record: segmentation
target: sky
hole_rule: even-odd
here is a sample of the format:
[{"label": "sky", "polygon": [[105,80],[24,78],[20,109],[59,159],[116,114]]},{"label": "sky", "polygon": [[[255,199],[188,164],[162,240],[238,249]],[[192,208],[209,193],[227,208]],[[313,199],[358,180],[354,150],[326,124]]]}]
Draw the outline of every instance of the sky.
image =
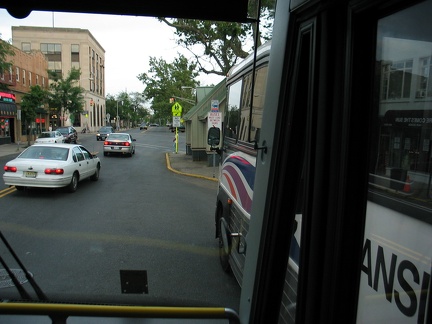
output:
[{"label": "sky", "polygon": [[[175,43],[175,29],[168,26],[151,17],[118,16],[110,15],[40,12],[33,12],[27,17],[23,19],[13,18],[5,9],[0,9],[0,38],[5,41],[11,40],[12,36],[11,26],[70,27],[88,29],[105,51],[105,79],[106,95],[110,94],[115,96],[121,92],[142,92],[146,86],[136,77],[141,73],[147,73],[149,68],[149,57],[161,58],[170,63],[180,53],[187,57],[191,57],[191,52]],[[201,86],[216,84],[222,80],[221,76],[201,74],[198,78]]]}]

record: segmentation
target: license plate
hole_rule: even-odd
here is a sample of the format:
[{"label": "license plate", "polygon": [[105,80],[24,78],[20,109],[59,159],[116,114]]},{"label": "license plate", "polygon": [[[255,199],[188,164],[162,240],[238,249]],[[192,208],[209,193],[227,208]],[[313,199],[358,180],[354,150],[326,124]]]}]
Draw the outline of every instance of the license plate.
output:
[{"label": "license plate", "polygon": [[111,149],[115,150],[119,150],[122,148],[120,147],[111,147]]},{"label": "license plate", "polygon": [[36,178],[37,172],[31,171],[24,171],[24,176],[27,177],[32,178]]}]

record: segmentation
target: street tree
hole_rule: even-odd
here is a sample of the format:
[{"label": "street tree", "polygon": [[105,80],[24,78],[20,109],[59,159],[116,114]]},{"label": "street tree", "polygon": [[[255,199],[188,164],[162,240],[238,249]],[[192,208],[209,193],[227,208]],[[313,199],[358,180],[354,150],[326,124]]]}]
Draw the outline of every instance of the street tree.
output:
[{"label": "street tree", "polygon": [[194,104],[194,95],[191,89],[195,89],[199,85],[199,81],[195,80],[198,75],[197,64],[189,61],[186,57],[180,54],[173,62],[169,63],[162,58],[150,57],[149,62],[150,68],[148,72],[138,75],[138,79],[143,82],[145,88],[142,94],[144,99],[150,101],[154,120],[172,120],[172,103],[170,103],[170,98],[175,98],[179,101],[183,108],[183,113],[186,113]]},{"label": "street tree", "polygon": [[131,104],[131,120],[133,124],[133,125],[137,125],[144,121],[148,119],[150,115],[150,112],[148,108],[146,108],[146,102],[141,93],[137,92],[133,92],[130,94]]},{"label": "street tree", "polygon": [[[0,75],[6,74],[10,73],[10,69],[11,69],[13,64],[10,60],[10,58],[14,56],[15,54],[10,44],[2,40],[1,39],[1,33],[0,36]],[[2,90],[6,90],[8,89],[8,85],[4,83],[0,83],[0,89]]]},{"label": "street tree", "polygon": [[[261,0],[261,4],[259,22],[259,29],[256,23],[241,23],[210,21],[205,21],[189,19],[157,18],[162,22],[175,29],[176,41],[177,44],[189,50],[194,58],[200,72],[219,75],[226,76],[232,66],[233,66],[241,59],[246,57],[254,46],[259,47],[263,41],[271,40],[272,34],[272,29],[274,18],[274,9],[276,0]],[[249,16],[253,18],[257,19],[258,5],[258,0],[253,1],[249,1]]]},{"label": "street tree", "polygon": [[34,131],[32,127],[33,123],[31,122],[34,121],[38,114],[46,114],[45,106],[48,102],[49,95],[48,91],[39,86],[40,85],[30,86],[30,91],[22,96],[21,103],[21,112],[23,120],[25,120],[25,126],[28,131],[27,133],[28,145],[30,145],[31,136]]},{"label": "street tree", "polygon": [[116,96],[109,94],[106,97],[106,111],[110,116],[110,120],[113,121],[113,126],[116,126],[117,122],[115,122],[118,110],[119,120],[123,122],[119,123],[124,126],[128,126],[130,125],[135,126],[139,123],[147,119],[150,114],[149,110],[146,106],[146,101],[139,92],[133,92],[129,93],[125,92],[121,92]]},{"label": "street tree", "polygon": [[[60,117],[64,117],[67,112],[73,125],[76,114],[81,112],[85,103],[83,94],[85,89],[77,85],[80,78],[81,73],[80,69],[72,68],[68,75],[64,78],[60,75],[51,71],[49,73],[50,78],[52,81],[50,85],[50,107],[57,109],[58,125],[61,125]],[[64,116],[60,116],[61,113]]]}]

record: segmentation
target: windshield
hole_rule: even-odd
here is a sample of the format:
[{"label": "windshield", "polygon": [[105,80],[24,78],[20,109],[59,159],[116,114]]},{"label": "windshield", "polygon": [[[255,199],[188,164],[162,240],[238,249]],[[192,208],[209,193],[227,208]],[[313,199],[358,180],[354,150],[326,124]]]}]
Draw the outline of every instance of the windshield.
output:
[{"label": "windshield", "polygon": [[69,132],[70,131],[66,128],[58,128],[57,131],[64,135],[66,134],[66,136]]},{"label": "windshield", "polygon": [[57,135],[53,132],[43,132],[45,133],[41,133],[39,136],[39,138],[49,138],[54,137]]},{"label": "windshield", "polygon": [[[27,124],[25,120],[15,120],[15,131],[22,142],[33,144],[36,137],[52,137],[55,133],[40,133],[51,128],[67,136],[72,125],[77,131],[79,144],[100,159],[99,181],[93,181],[96,175],[89,162],[83,162],[73,171],[79,174],[76,193],[56,187],[26,185],[25,190],[16,190],[0,197],[0,229],[49,301],[85,303],[90,302],[115,304],[220,306],[238,310],[241,288],[233,275],[224,271],[219,265],[219,243],[215,236],[215,205],[218,188],[218,166],[207,146],[207,127],[204,123],[211,107],[209,95],[213,89],[224,92],[226,70],[232,66],[220,66],[217,74],[207,74],[200,70],[200,63],[209,68],[213,63],[197,62],[190,49],[198,50],[199,45],[182,44],[181,38],[175,36],[176,29],[166,23],[174,20],[140,17],[41,12],[36,12],[24,19],[13,19],[5,9],[0,9],[0,37],[14,45],[20,54],[36,51],[46,64],[31,73],[31,82],[48,85],[49,76],[47,70],[54,71],[65,80],[75,68],[81,72],[69,86],[83,88],[79,97],[72,96],[64,102],[49,103]],[[114,131],[130,133],[135,150],[122,152],[121,146],[104,155],[104,143],[95,137],[98,132]],[[192,113],[198,99],[207,103],[194,114],[192,123],[201,129],[195,134],[200,140],[191,144],[187,139],[187,132],[172,132],[173,117],[181,117],[180,127],[189,126],[182,119],[188,112]],[[0,299],[23,300],[15,284],[0,277]],[[238,39],[243,44],[244,56],[252,51],[252,35],[245,37],[248,27],[237,24],[246,31]],[[0,245],[0,253],[17,272],[22,271],[4,247]],[[170,98],[174,94],[182,110],[181,116],[172,116]],[[30,146],[19,158],[32,158],[41,153],[36,146]],[[20,73],[19,77],[29,82],[29,73],[22,67],[12,65],[11,69]],[[20,285],[30,292],[31,300],[38,300],[25,277]],[[131,140],[130,136],[113,133],[107,139]],[[223,46],[223,36],[211,41],[220,50]],[[213,24],[195,21],[189,23],[210,29]],[[12,160],[11,156],[0,156],[3,165]],[[228,61],[233,65],[243,57],[232,57]],[[26,173],[37,181],[40,174]],[[229,57],[230,53],[214,53],[220,57]],[[141,130],[139,125],[159,125]],[[74,180],[71,175],[65,189]],[[2,189],[8,187],[0,181]]]},{"label": "windshield", "polygon": [[67,158],[69,149],[65,148],[39,146],[32,146],[25,150],[24,152],[20,154],[18,158],[27,159],[34,159],[55,160],[61,160],[65,161]]}]

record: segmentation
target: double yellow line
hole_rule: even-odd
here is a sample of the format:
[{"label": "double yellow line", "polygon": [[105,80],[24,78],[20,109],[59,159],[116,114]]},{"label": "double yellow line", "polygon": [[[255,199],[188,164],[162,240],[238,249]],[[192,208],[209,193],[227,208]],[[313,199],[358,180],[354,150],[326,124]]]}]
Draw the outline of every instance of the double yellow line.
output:
[{"label": "double yellow line", "polygon": [[0,191],[0,198],[1,198],[16,191],[16,190],[15,186],[12,186],[5,189],[1,190]]}]

